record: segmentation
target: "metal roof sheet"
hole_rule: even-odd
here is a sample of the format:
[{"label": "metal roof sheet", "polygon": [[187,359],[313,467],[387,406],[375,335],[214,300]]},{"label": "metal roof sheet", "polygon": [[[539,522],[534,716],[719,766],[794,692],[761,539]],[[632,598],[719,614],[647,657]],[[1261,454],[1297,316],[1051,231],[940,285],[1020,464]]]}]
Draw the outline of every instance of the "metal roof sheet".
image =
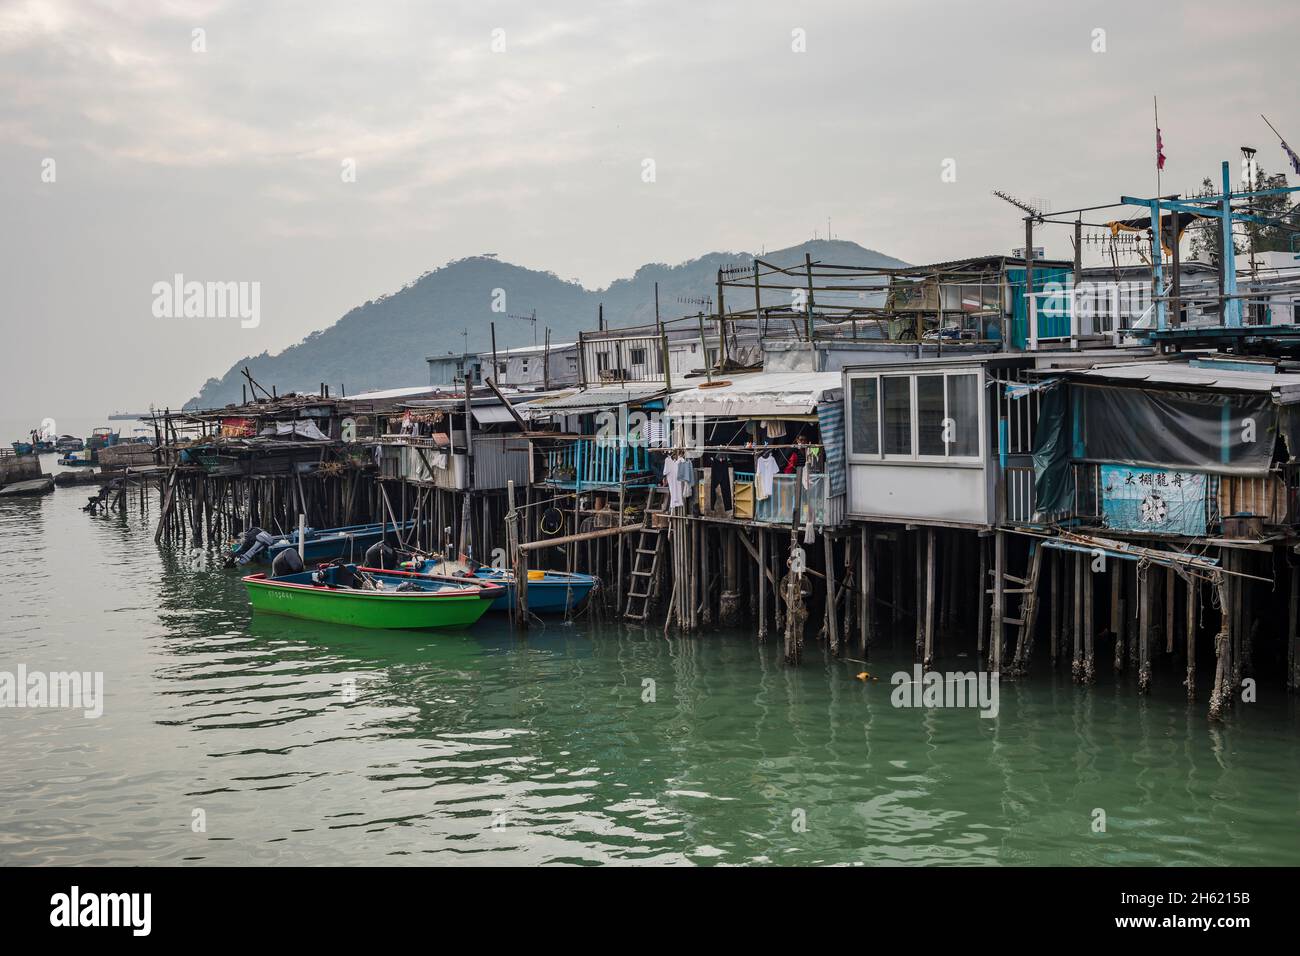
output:
[{"label": "metal roof sheet", "polygon": [[471,410],[474,420],[480,424],[490,424],[511,423],[515,421],[514,416],[508,408],[500,404],[495,405],[472,405]]},{"label": "metal roof sheet", "polygon": [[1282,404],[1300,401],[1300,374],[1288,373],[1246,371],[1235,369],[1215,369],[1168,362],[1150,362],[1127,365],[1115,364],[1080,370],[1072,374],[1102,380],[1226,389],[1274,394]]},{"label": "metal roof sheet", "polygon": [[761,372],[734,376],[727,384],[714,386],[703,385],[673,394],[668,401],[669,413],[689,413],[720,417],[725,416],[757,418],[812,414],[820,403],[838,401],[842,395],[842,375],[837,372]]},{"label": "metal roof sheet", "polygon": [[620,405],[645,401],[665,393],[664,387],[656,383],[641,384],[630,384],[619,386],[600,386],[563,393],[552,397],[538,399],[516,406],[525,416],[542,417],[553,413],[572,414],[601,410]]}]

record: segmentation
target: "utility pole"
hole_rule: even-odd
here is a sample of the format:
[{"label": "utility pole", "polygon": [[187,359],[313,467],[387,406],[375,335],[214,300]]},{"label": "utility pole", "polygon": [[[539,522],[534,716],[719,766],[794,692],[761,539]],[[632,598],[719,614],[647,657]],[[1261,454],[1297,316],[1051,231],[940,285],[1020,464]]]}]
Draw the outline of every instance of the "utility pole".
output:
[{"label": "utility pole", "polygon": [[726,332],[724,315],[725,311],[722,272],[721,266],[717,271],[717,289],[719,340],[719,368],[724,370],[727,360]]},{"label": "utility pole", "polygon": [[814,321],[813,316],[814,300],[811,255],[805,252],[805,264],[807,287],[806,318],[806,329],[809,342],[811,362],[811,371],[817,371],[816,350],[814,339]]}]

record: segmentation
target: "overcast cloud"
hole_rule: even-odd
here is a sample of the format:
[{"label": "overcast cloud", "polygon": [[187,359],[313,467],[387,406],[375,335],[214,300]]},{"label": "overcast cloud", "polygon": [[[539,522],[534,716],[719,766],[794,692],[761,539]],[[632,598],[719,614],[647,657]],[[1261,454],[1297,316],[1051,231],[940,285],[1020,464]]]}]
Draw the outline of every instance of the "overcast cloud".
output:
[{"label": "overcast cloud", "polygon": [[[1241,8],[1212,3],[706,2],[702,0],[394,3],[0,1],[0,180],[4,418],[94,414],[184,400],[241,355],[278,350],[447,260],[484,252],[599,287],[649,261],[678,262],[710,251],[785,247],[827,231],[915,263],[1010,249],[1020,238],[1020,221],[989,189],[1049,199],[1057,209],[1155,192],[1151,95],[1158,94],[1166,154],[1165,191],[1187,190],[1249,143],[1270,172],[1282,169],[1282,156],[1259,113],[1300,142],[1295,73],[1300,4],[1265,0]],[[244,330],[237,320],[154,318],[151,287],[179,272],[188,279],[261,282],[261,324]],[[1066,233],[1060,230],[1047,252],[1069,255]],[[942,162],[956,160],[956,183],[941,183]],[[792,51],[792,30],[805,31],[806,53]],[[655,160],[655,182],[643,182],[643,160]],[[504,30],[504,52],[492,52],[493,30]],[[1105,53],[1093,52],[1096,28],[1105,30]],[[43,182],[44,160],[54,159],[55,182]],[[355,160],[355,183],[340,173]]]}]

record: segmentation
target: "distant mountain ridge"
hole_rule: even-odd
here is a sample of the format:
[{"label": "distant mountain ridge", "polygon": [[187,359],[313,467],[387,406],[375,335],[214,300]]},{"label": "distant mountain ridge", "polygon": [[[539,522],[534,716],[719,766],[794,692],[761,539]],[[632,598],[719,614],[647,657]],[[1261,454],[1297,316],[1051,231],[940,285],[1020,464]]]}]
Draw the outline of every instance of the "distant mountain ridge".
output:
[{"label": "distant mountain ridge", "polygon": [[[750,265],[755,254],[714,252],[677,265],[647,264],[604,289],[590,290],[550,273],[521,267],[487,255],[457,259],[427,273],[398,291],[353,308],[334,323],[275,355],[264,353],[239,360],[221,378],[210,378],[186,407],[212,408],[241,400],[245,366],[260,384],[283,391],[316,391],[321,382],[345,386],[349,395],[372,389],[424,384],[427,380],[426,356],[460,351],[462,343],[472,352],[491,348],[490,323],[496,323],[498,349],[532,343],[532,331],[527,324],[507,317],[537,311],[540,341],[545,325],[552,329],[552,342],[573,341],[579,331],[596,328],[598,306],[603,303],[606,325],[621,326],[654,321],[654,283],[659,282],[660,315],[667,319],[695,312],[701,307],[679,301],[715,296],[717,268]],[[846,240],[816,240],[759,256],[782,267],[802,265],[807,253],[815,260],[840,265],[903,267],[906,263]],[[492,310],[496,290],[505,290],[505,312]]]}]

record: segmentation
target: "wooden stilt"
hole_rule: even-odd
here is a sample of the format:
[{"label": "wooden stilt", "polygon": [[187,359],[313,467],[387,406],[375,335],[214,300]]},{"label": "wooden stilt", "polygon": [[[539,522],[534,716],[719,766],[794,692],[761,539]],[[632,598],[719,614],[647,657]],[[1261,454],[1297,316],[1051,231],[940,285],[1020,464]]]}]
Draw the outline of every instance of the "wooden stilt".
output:
[{"label": "wooden stilt", "polygon": [[822,533],[825,570],[825,627],[827,638],[832,654],[839,654],[839,635],[836,608],[836,572],[832,536],[827,532]]},{"label": "wooden stilt", "polygon": [[1086,684],[1094,684],[1096,677],[1094,611],[1094,584],[1095,574],[1090,565],[1084,570],[1083,604],[1084,608],[1083,623],[1084,647],[1084,660],[1082,680]]},{"label": "wooden stilt", "polygon": [[[875,610],[875,584],[874,577],[875,571],[872,550],[872,534],[870,525],[864,525],[861,530],[861,546],[859,568],[860,585],[859,589],[860,599],[859,611],[861,646],[864,654],[873,641],[873,625]],[[1294,622],[1295,614],[1291,616]]]},{"label": "wooden stilt", "polygon": [[1075,552],[1072,582],[1072,621],[1072,660],[1071,667],[1072,679],[1076,682],[1081,682],[1083,678],[1083,652],[1082,643],[1083,621],[1082,617],[1084,566],[1085,555]]},{"label": "wooden stilt", "polygon": [[925,647],[925,630],[927,617],[926,604],[926,531],[918,528],[914,533],[915,603],[914,660],[921,663],[924,659]]},{"label": "wooden stilt", "polygon": [[1175,599],[1176,575],[1173,567],[1165,568],[1165,580],[1166,654],[1173,654],[1175,637]]},{"label": "wooden stilt", "polygon": [[933,663],[935,646],[934,642],[936,615],[936,557],[935,544],[936,532],[934,528],[927,528],[925,538],[926,558],[925,579],[923,667],[929,671]]},{"label": "wooden stilt", "polygon": [[[1221,572],[1216,572],[1212,581],[1219,594],[1220,627],[1215,639],[1216,667],[1213,687],[1210,698],[1208,717],[1212,720],[1222,719],[1223,712],[1232,697],[1229,686],[1231,667],[1231,624],[1232,620],[1229,576]],[[1221,548],[1221,563],[1226,570],[1230,562],[1231,549]]]},{"label": "wooden stilt", "polygon": [[1006,544],[1005,531],[995,531],[994,558],[994,578],[991,627],[990,634],[990,670],[994,673],[1001,673],[1005,618],[1005,606],[1004,597],[1005,589],[1004,578],[1006,567]]},{"label": "wooden stilt", "polygon": [[976,541],[979,554],[976,605],[977,615],[977,658],[983,658],[985,645],[989,611],[987,597],[988,570],[987,537],[977,534]]},{"label": "wooden stilt", "polygon": [[1050,624],[1050,654],[1053,670],[1056,667],[1060,640],[1061,612],[1060,569],[1063,553],[1057,549],[1051,549],[1051,605],[1052,609]]},{"label": "wooden stilt", "polygon": [[1151,679],[1150,662],[1150,640],[1151,596],[1152,584],[1150,567],[1138,571],[1139,634],[1138,638],[1139,652],[1138,693],[1144,694],[1149,691]]},{"label": "wooden stilt", "polygon": [[1297,626],[1300,609],[1300,565],[1293,565],[1290,569],[1290,584],[1288,626],[1288,662],[1286,686],[1289,691],[1296,692],[1300,687],[1300,627]]},{"label": "wooden stilt", "polygon": [[1195,644],[1197,626],[1196,615],[1196,609],[1198,593],[1200,582],[1199,578],[1189,575],[1186,581],[1186,600],[1185,604],[1186,622],[1186,671],[1185,684],[1189,702],[1195,699],[1196,649]]}]

